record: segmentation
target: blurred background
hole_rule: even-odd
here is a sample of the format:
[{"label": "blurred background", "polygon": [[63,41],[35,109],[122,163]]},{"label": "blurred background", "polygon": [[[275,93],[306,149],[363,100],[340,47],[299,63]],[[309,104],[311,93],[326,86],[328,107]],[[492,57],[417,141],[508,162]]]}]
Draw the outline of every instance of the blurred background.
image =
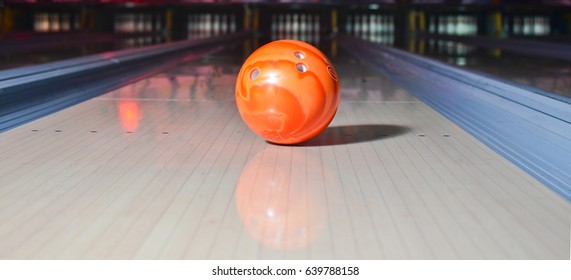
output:
[{"label": "blurred background", "polygon": [[[459,66],[466,66],[559,93],[568,94],[569,81],[562,83],[553,81],[553,76],[568,78],[569,68],[550,58],[554,52],[543,45],[529,46],[530,42],[569,44],[571,40],[571,1],[565,0],[516,1],[512,0],[368,0],[345,1],[333,0],[287,1],[195,0],[6,0],[1,4],[0,21],[0,69],[5,69],[54,61],[112,50],[131,48],[183,40],[190,40],[245,31],[254,35],[243,51],[246,55],[262,43],[283,38],[299,39],[318,46],[332,56],[337,52],[336,41],[328,40],[338,34],[347,34],[365,40],[435,58]],[[533,81],[520,72],[534,71],[544,69],[547,77],[534,77]],[[537,55],[523,59],[512,56],[513,52]],[[514,68],[510,67],[513,61],[518,61]]]}]

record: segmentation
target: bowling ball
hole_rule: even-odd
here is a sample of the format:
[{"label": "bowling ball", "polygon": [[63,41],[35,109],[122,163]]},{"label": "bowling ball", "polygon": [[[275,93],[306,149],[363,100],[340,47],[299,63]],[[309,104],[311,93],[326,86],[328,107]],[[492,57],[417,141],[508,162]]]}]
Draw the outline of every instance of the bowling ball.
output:
[{"label": "bowling ball", "polygon": [[293,40],[279,40],[263,45],[251,54],[243,64],[239,72],[236,84],[236,98],[237,106],[242,117],[251,130],[268,141],[279,144],[296,144],[310,139],[322,132],[334,118],[339,102],[339,83],[337,73],[333,65],[322,52],[313,46],[304,42]]}]

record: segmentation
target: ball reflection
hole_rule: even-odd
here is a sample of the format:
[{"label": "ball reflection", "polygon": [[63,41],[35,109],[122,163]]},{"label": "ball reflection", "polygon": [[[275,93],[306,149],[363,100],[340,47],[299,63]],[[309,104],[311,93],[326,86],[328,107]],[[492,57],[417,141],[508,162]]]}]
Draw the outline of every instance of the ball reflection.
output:
[{"label": "ball reflection", "polygon": [[[237,185],[235,197],[237,210],[246,229],[258,242],[271,249],[288,251],[301,249],[305,248],[314,242],[322,232],[326,222],[324,196],[319,194],[325,192],[325,182],[318,183],[317,185],[308,183],[311,176],[323,178],[320,174],[307,174],[311,165],[319,162],[308,154],[299,156],[293,155],[288,161],[286,165],[280,165],[280,158],[274,153],[261,151],[250,160],[242,172]],[[289,160],[299,158],[301,162],[289,161]],[[298,170],[307,170],[299,173]],[[292,153],[298,153],[294,149]],[[290,168],[282,168],[287,165]]]}]

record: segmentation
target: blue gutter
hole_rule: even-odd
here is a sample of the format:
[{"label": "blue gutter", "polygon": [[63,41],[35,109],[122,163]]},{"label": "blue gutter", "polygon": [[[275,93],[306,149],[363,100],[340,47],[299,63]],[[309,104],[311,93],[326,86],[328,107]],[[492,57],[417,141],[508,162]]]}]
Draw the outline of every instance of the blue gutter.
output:
[{"label": "blue gutter", "polygon": [[338,35],[338,41],[343,48],[384,75],[393,80],[421,100],[448,118],[498,153],[518,166],[569,201],[571,201],[571,98],[554,98],[538,89],[500,81],[410,53],[364,41],[350,36]]},{"label": "blue gutter", "polygon": [[239,43],[251,35],[245,32],[217,37],[171,43],[134,49],[115,51],[50,63],[0,71],[0,133],[105,93],[172,67],[184,62],[214,53]]}]

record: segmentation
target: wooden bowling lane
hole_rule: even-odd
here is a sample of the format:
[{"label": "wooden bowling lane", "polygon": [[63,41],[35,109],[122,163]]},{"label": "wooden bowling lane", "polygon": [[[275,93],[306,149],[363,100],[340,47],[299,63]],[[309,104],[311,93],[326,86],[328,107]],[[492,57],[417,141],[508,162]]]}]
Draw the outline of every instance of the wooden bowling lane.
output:
[{"label": "wooden bowling lane", "polygon": [[315,139],[298,146],[276,146],[266,142],[249,131],[238,114],[234,99],[234,83],[241,63],[229,53],[212,59],[189,63],[130,85],[49,116],[0,134],[0,258],[7,259],[569,259],[570,207],[569,203],[396,85],[344,54],[332,58],[339,72],[342,98],[338,113],[329,128]]}]

